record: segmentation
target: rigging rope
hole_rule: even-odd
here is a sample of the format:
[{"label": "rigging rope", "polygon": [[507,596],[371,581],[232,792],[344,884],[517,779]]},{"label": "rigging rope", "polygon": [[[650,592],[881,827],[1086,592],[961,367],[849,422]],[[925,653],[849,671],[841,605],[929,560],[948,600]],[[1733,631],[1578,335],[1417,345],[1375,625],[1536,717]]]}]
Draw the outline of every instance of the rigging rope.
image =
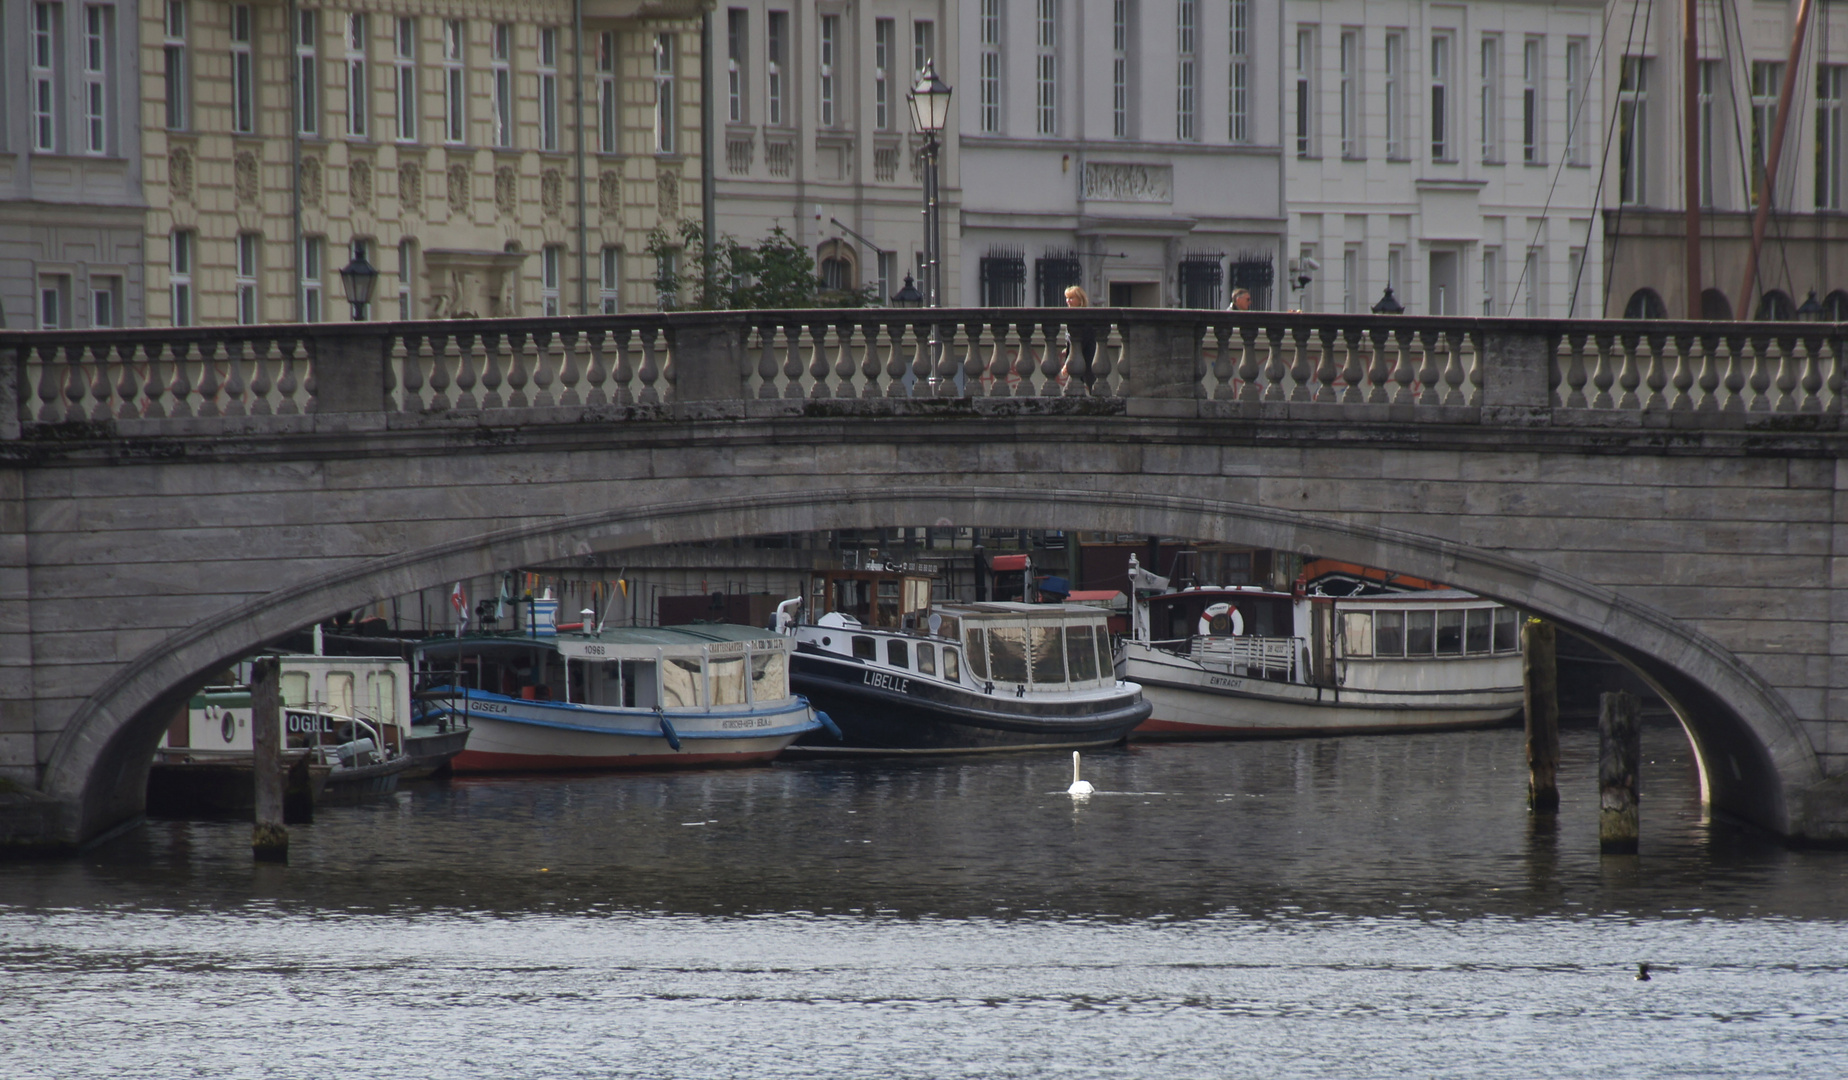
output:
[{"label": "rigging rope", "polygon": [[[1605,184],[1610,158],[1610,148],[1617,124],[1617,118],[1621,111],[1621,89],[1618,108],[1609,109],[1597,190],[1601,193],[1605,190]],[[1603,310],[1608,310],[1611,270],[1615,255],[1616,239],[1604,253]],[[1629,56],[1629,51],[1635,40],[1636,20],[1636,6],[1632,4],[1630,24],[1626,34],[1625,51],[1620,58],[1620,88],[1622,59]],[[1574,312],[1586,259],[1581,258],[1579,274],[1574,281],[1569,310]],[[1618,200],[1618,209],[1613,229],[1619,240],[1623,208],[1622,194],[1620,190]],[[1587,225],[1585,249],[1589,253],[1592,231],[1596,226],[1598,215],[1594,213]],[[1649,21],[1653,13],[1653,0],[1648,0],[1644,25],[1644,40],[1647,41]],[[1599,52],[1602,53],[1605,42],[1601,38]]]}]

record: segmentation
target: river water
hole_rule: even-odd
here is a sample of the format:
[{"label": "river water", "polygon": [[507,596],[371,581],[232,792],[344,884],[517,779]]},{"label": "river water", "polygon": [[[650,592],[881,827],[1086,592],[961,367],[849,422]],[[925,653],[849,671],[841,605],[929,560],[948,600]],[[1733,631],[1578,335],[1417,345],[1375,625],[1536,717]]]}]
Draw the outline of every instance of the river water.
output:
[{"label": "river water", "polygon": [[1791,852],[1748,830],[1702,820],[1688,747],[1676,727],[1646,728],[1642,854],[1600,858],[1596,840],[1596,732],[1563,732],[1562,809],[1555,828],[1529,821],[1519,731],[1249,743],[1139,745],[1085,756],[1098,795],[1074,802],[1066,754],[913,762],[807,762],[677,775],[470,779],[409,785],[390,803],[328,811],[292,832],[288,867],[253,865],[247,824],[155,822],[64,863],[0,864],[0,1078],[102,1077],[868,1077],[1816,1077],[1848,1075],[1848,852]]}]

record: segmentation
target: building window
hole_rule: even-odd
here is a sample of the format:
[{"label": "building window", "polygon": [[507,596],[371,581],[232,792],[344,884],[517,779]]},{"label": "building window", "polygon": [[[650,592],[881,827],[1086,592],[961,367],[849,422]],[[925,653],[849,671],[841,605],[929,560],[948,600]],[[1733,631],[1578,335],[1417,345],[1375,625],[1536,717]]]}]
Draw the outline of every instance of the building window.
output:
[{"label": "building window", "polygon": [[560,299],[561,273],[563,258],[563,247],[558,245],[546,245],[541,252],[541,295],[542,315],[550,317],[561,315]]},{"label": "building window", "polygon": [[620,314],[620,249],[613,247],[606,247],[601,250],[600,267],[600,309],[603,314]]},{"label": "building window", "polygon": [[1270,254],[1247,251],[1233,254],[1228,265],[1227,283],[1232,290],[1244,289],[1250,294],[1252,310],[1263,310],[1269,307],[1269,292],[1274,280],[1273,258]]},{"label": "building window", "polygon": [[1364,145],[1361,138],[1359,101],[1361,92],[1360,69],[1360,35],[1358,30],[1342,30],[1340,38],[1340,131],[1342,157],[1355,160],[1364,156]]},{"label": "building window", "polygon": [[1223,270],[1219,254],[1194,254],[1184,256],[1178,264],[1177,273],[1180,295],[1180,306],[1189,309],[1218,310],[1222,305]]},{"label": "building window", "polygon": [[466,39],[464,20],[446,20],[444,24],[443,65],[445,123],[444,138],[447,143],[460,144],[466,142],[466,104],[465,57]]},{"label": "building window", "polygon": [[659,33],[655,36],[654,51],[655,125],[655,147],[657,153],[666,154],[676,152],[676,108],[675,63],[676,35],[671,33]]},{"label": "building window", "polygon": [[305,237],[301,242],[299,272],[301,321],[310,323],[323,321],[324,316],[322,302],[322,278],[324,259],[324,239],[320,237]]},{"label": "building window", "polygon": [[1402,303],[1407,302],[1408,294],[1403,278],[1404,250],[1402,246],[1395,245],[1388,248],[1387,259],[1387,276],[1386,287],[1396,289],[1402,294],[1399,298]]},{"label": "building window", "polygon": [[1587,97],[1585,57],[1587,43],[1582,39],[1569,39],[1566,45],[1566,157],[1569,164],[1580,165],[1584,163],[1582,149],[1583,114]]},{"label": "building window", "polygon": [[818,68],[818,121],[821,127],[833,127],[837,125],[836,81],[840,28],[840,16],[832,14],[824,14],[819,17]]},{"label": "building window", "polygon": [[298,10],[297,15],[295,44],[297,95],[297,130],[301,135],[318,135],[319,87],[319,71],[317,55],[318,12],[313,10]]},{"label": "building window", "polygon": [[1405,160],[1408,156],[1405,142],[1404,77],[1404,34],[1395,32],[1385,35],[1383,55],[1383,93],[1385,152],[1388,160]]},{"label": "building window", "polygon": [[891,130],[891,68],[895,46],[895,21],[891,19],[876,19],[874,31],[874,126],[876,130]]},{"label": "building window", "polygon": [[896,290],[894,283],[897,273],[897,252],[879,251],[876,256],[878,297],[880,305],[889,305],[891,296]]},{"label": "building window", "polygon": [[1296,155],[1301,158],[1314,157],[1314,136],[1315,30],[1306,26],[1298,29],[1295,41],[1295,119]]},{"label": "building window", "polygon": [[1569,318],[1576,317],[1576,303],[1580,288],[1580,279],[1584,264],[1584,248],[1570,248],[1568,255],[1568,274],[1570,282],[1568,311],[1565,315]]},{"label": "building window", "polygon": [[1715,207],[1717,194],[1714,181],[1715,157],[1718,152],[1715,100],[1715,91],[1721,68],[1721,61],[1703,61],[1699,63],[1697,93],[1697,137],[1699,141],[1699,199],[1702,207]]},{"label": "building window", "polygon": [[1082,265],[1074,251],[1049,251],[1035,261],[1036,300],[1037,306],[1058,308],[1066,306],[1065,291],[1068,287],[1082,284]]},{"label": "building window", "polygon": [[[732,8],[727,11],[727,86],[728,118],[731,123],[746,123],[745,88],[747,82],[746,68],[749,10]],[[886,28],[888,52],[891,20],[880,20],[879,25]],[[885,92],[882,84],[877,91],[882,96]]]},{"label": "building window", "polygon": [[1621,59],[1618,95],[1618,150],[1620,205],[1640,205],[1646,197],[1647,117],[1647,59],[1628,56]]},{"label": "building window", "polygon": [[1198,62],[1197,0],[1177,0],[1176,43],[1177,50],[1176,115],[1175,133],[1178,141],[1193,141],[1197,139],[1196,75]]},{"label": "building window", "polygon": [[1526,303],[1525,312],[1528,318],[1540,318],[1543,314],[1543,302],[1546,291],[1546,283],[1544,279],[1545,262],[1542,250],[1538,248],[1530,248],[1527,252],[1523,275],[1526,285]]},{"label": "building window", "polygon": [[1002,31],[1001,22],[1001,0],[981,0],[979,12],[979,34],[980,46],[978,80],[979,108],[979,126],[982,133],[995,134],[1001,130],[1001,69],[1000,48]]},{"label": "building window", "polygon": [[416,318],[416,241],[410,238],[401,238],[397,246],[398,258],[398,295],[399,319],[406,321]]},{"label": "building window", "polygon": [[494,147],[511,148],[514,144],[514,116],[512,58],[513,25],[506,23],[496,23],[491,28],[490,64],[493,128],[492,137]]},{"label": "building window", "polygon": [[1482,250],[1482,315],[1488,317],[1496,314],[1497,293],[1501,275],[1501,253],[1499,247],[1485,246]]},{"label": "building window", "polygon": [[109,116],[108,110],[110,57],[112,50],[113,8],[100,5],[89,5],[84,8],[85,28],[83,60],[84,151],[92,155],[102,155],[108,152]]},{"label": "building window", "polygon": [[121,326],[120,302],[121,294],[121,277],[113,276],[96,276],[91,278],[91,326],[99,328]]},{"label": "building window", "polygon": [[1228,120],[1228,138],[1234,143],[1243,144],[1251,141],[1249,121],[1250,112],[1249,31],[1249,0],[1230,0]]},{"label": "building window", "polygon": [[1431,158],[1435,161],[1453,161],[1454,151],[1451,141],[1450,123],[1452,106],[1449,94],[1452,64],[1451,57],[1451,38],[1447,35],[1436,35],[1431,40],[1430,75],[1430,118]]},{"label": "building window", "polygon": [[1113,136],[1120,138],[1129,138],[1131,127],[1131,98],[1130,45],[1132,0],[1113,0],[1112,53],[1112,98]]},{"label": "building window", "polygon": [[596,63],[597,69],[598,133],[600,153],[611,154],[618,153],[619,111],[616,77],[616,34],[610,30],[598,34]]},{"label": "building window", "polygon": [[347,15],[346,58],[347,129],[349,138],[366,138],[368,131],[368,91],[366,54],[368,34],[368,20],[365,13],[354,12]]},{"label": "building window", "polygon": [[1530,37],[1523,44],[1522,151],[1524,162],[1530,164],[1542,163],[1544,159],[1544,57],[1542,40]]},{"label": "building window", "polygon": [[935,50],[934,23],[927,20],[914,20],[913,27],[914,72],[922,72],[925,66],[934,60]]},{"label": "building window", "polygon": [[183,130],[188,127],[190,103],[190,77],[187,46],[188,14],[185,0],[165,0],[164,53],[165,126],[171,130]]},{"label": "building window", "polygon": [[1357,246],[1349,245],[1344,249],[1342,273],[1343,287],[1343,313],[1362,313],[1366,296],[1361,277],[1362,252]]},{"label": "building window", "polygon": [[61,274],[48,274],[39,276],[38,329],[49,330],[69,328],[69,300],[70,276]]},{"label": "building window", "polygon": [[195,252],[195,233],[181,230],[170,233],[170,252],[169,279],[172,326],[191,326],[195,319],[192,278]]},{"label": "building window", "polygon": [[416,77],[417,21],[414,17],[400,17],[395,20],[394,35],[394,76],[397,140],[404,142],[414,142],[417,137],[417,113],[418,101]]},{"label": "building window", "polygon": [[1056,135],[1058,131],[1058,34],[1059,0],[1037,0],[1036,31],[1036,131],[1042,135]]},{"label": "building window", "polygon": [[62,4],[40,2],[33,4],[29,67],[30,99],[33,149],[39,152],[55,152],[57,148],[58,44]]},{"label": "building window", "polygon": [[259,239],[255,233],[241,233],[235,239],[235,271],[234,280],[237,323],[246,325],[259,323],[258,289],[259,265],[258,251]]},{"label": "building window", "polygon": [[1842,168],[1842,137],[1843,71],[1847,70],[1841,65],[1818,65],[1816,128],[1816,205],[1818,209],[1837,210],[1842,208],[1841,178]]},{"label": "building window", "polygon": [[1756,203],[1767,161],[1769,146],[1776,121],[1776,111],[1784,65],[1780,62],[1754,61],[1751,66],[1751,179],[1752,201]]},{"label": "building window", "polygon": [[1483,163],[1499,163],[1504,160],[1501,138],[1501,39],[1494,35],[1484,35],[1481,40],[1479,74],[1479,124]]},{"label": "building window", "polygon": [[558,30],[553,27],[542,27],[539,31],[539,53],[537,69],[537,82],[539,117],[539,146],[541,150],[555,151],[559,148],[558,77]]},{"label": "building window", "polygon": [[768,125],[783,127],[786,123],[786,95],[785,72],[787,61],[789,14],[783,11],[769,11],[767,15],[766,53]]},{"label": "building window", "polygon": [[253,134],[256,129],[256,97],[254,63],[254,11],[250,4],[234,4],[230,9],[232,128],[236,134]]},{"label": "building window", "polygon": [[986,307],[1023,307],[1026,299],[1026,274],[1024,252],[993,249],[979,260],[979,284],[982,305]]}]

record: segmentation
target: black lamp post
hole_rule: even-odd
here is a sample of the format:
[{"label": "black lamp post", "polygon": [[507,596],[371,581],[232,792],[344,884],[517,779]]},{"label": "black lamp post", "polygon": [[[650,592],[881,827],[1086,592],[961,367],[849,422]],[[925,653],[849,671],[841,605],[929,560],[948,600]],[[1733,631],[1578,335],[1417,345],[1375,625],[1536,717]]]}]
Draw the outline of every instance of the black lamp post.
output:
[{"label": "black lamp post", "polygon": [[351,309],[352,321],[364,321],[366,308],[372,296],[378,273],[365,257],[363,242],[354,242],[351,261],[339,271],[345,295]]},{"label": "black lamp post", "polygon": [[916,287],[912,275],[908,273],[905,277],[901,289],[889,298],[895,307],[906,308],[920,308],[923,304],[923,296]]},{"label": "black lamp post", "polygon": [[940,307],[942,302],[938,174],[939,136],[948,120],[952,88],[943,82],[934,71],[934,61],[927,60],[915,84],[907,95],[915,129],[924,137],[923,154],[925,161],[924,198],[926,277],[924,295],[927,306]]},{"label": "black lamp post", "polygon": [[1823,313],[1823,309],[1817,298],[1815,290],[1811,289],[1804,302],[1797,308],[1795,313],[1798,319],[1805,321],[1819,321]]},{"label": "black lamp post", "polygon": [[1372,313],[1394,315],[1403,314],[1404,306],[1395,298],[1391,286],[1387,286],[1381,298],[1371,309]]}]

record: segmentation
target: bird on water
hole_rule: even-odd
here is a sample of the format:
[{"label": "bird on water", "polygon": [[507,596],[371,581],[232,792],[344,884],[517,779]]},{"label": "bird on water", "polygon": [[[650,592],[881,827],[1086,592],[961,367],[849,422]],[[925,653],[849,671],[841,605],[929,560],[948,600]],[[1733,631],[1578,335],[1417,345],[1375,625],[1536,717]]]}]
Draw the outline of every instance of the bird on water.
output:
[{"label": "bird on water", "polygon": [[1636,981],[1651,981],[1650,966],[1647,962],[1638,963],[1638,968],[1637,973],[1634,977]]},{"label": "bird on water", "polygon": [[1080,752],[1074,751],[1072,755],[1073,767],[1073,781],[1068,789],[1067,793],[1073,796],[1087,796],[1093,793],[1095,789],[1091,783],[1080,778]]}]

